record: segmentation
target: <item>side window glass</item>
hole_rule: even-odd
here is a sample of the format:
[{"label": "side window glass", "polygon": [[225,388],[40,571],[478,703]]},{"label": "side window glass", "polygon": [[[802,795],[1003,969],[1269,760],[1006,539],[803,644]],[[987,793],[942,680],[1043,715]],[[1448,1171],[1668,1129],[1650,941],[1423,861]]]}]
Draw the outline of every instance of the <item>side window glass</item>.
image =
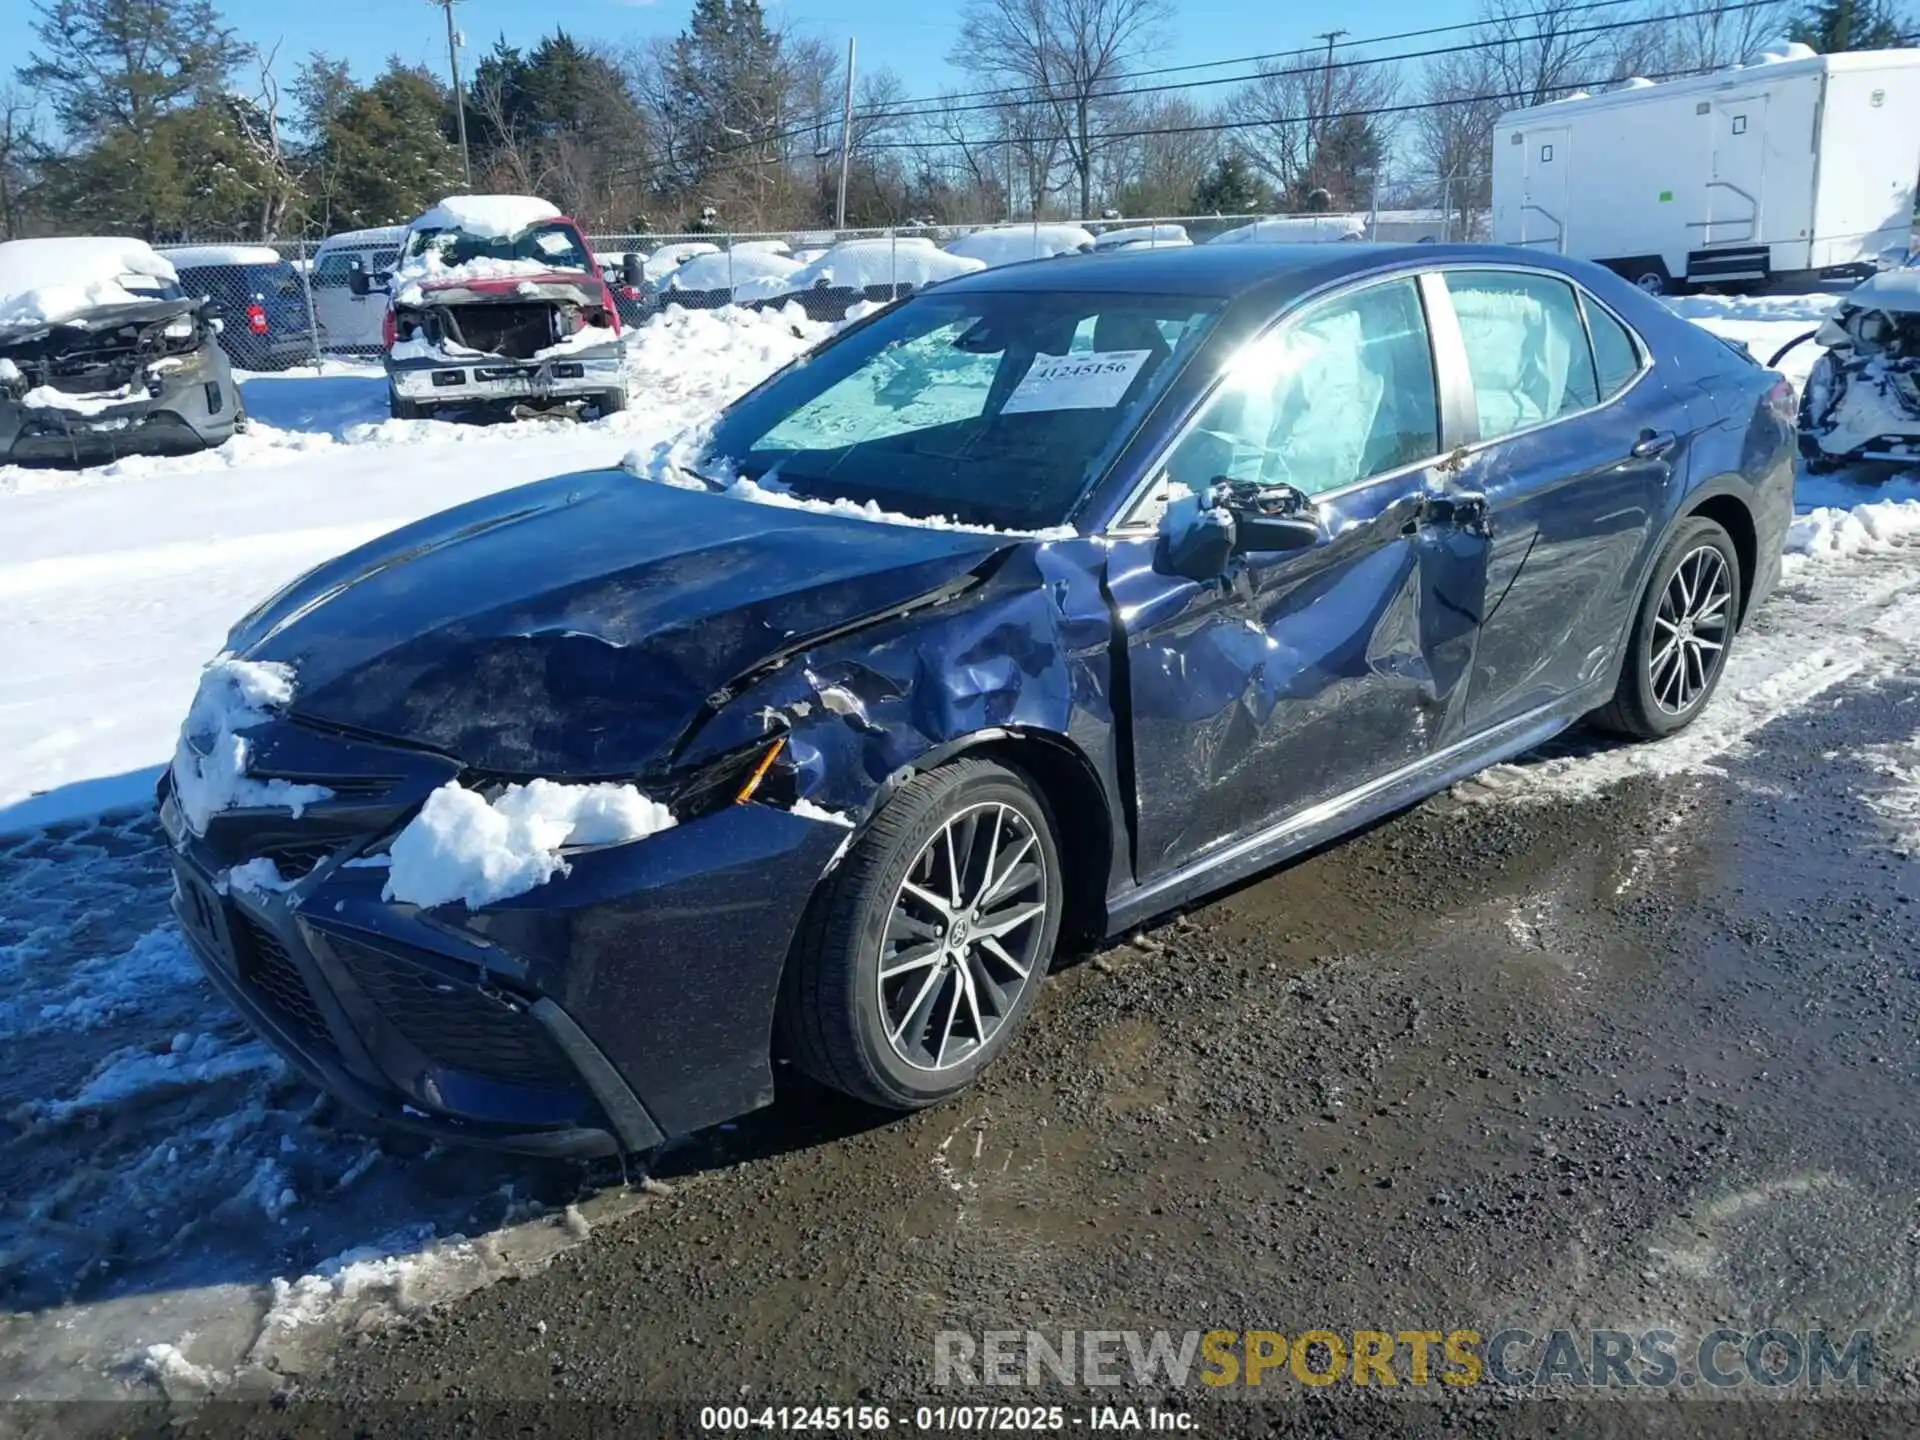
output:
[{"label": "side window glass", "polygon": [[337,288],[345,286],[350,265],[349,257],[343,252],[337,251],[319,259],[313,270],[311,282],[314,288]]},{"label": "side window glass", "polygon": [[1600,397],[1594,363],[1571,286],[1551,278],[1517,272],[1460,270],[1443,273],[1458,319],[1476,398],[1481,439],[1493,439],[1595,405]]},{"label": "side window glass", "polygon": [[1436,454],[1440,450],[1437,400],[1428,334],[1417,290],[1411,279],[1379,285],[1324,303],[1255,342],[1233,360],[1228,375],[1169,457],[1167,471],[1172,487],[1198,492],[1220,478],[1268,485],[1288,482],[1310,495],[1329,492]]},{"label": "side window glass", "polygon": [[1600,397],[1607,400],[1620,392],[1639,371],[1641,364],[1639,352],[1632,337],[1623,325],[1602,307],[1583,297],[1582,303],[1588,320],[1596,362]]}]

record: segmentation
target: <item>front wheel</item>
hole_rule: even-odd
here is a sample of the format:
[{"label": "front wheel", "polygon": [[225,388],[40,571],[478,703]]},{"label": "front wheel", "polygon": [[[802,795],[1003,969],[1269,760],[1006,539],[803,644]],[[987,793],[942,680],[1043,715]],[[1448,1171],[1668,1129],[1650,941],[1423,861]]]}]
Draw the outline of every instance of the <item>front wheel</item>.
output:
[{"label": "front wheel", "polygon": [[1742,584],[1738,554],[1725,528],[1703,516],[1684,521],[1662,551],[1639,605],[1614,699],[1593,717],[1600,726],[1637,739],[1655,739],[1677,732],[1698,716],[1719,683],[1736,632]]},{"label": "front wheel", "polygon": [[390,417],[399,420],[409,420],[425,418],[426,408],[418,402],[404,399],[390,389],[389,400]]},{"label": "front wheel", "polygon": [[781,1028],[791,1059],[815,1080],[869,1103],[898,1111],[925,1107],[963,1090],[1003,1050],[1033,1003],[1052,956],[1062,914],[1063,880],[1050,809],[1025,775],[996,763],[965,758],[911,779],[861,835],[812,907],[782,982]]},{"label": "front wheel", "polygon": [[628,397],[625,388],[615,388],[600,393],[595,401],[599,415],[603,417],[625,411],[627,407]]}]

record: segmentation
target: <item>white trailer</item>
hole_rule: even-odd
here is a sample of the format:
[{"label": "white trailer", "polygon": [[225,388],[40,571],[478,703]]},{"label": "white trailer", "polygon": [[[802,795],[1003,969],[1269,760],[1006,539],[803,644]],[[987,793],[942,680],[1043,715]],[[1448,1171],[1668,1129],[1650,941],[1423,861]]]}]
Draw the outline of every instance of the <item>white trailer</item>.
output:
[{"label": "white trailer", "polygon": [[1920,49],[1818,55],[1796,46],[1756,65],[1659,83],[1631,80],[1619,89],[1508,113],[1497,122],[1493,149],[1493,238],[1592,260],[1655,293],[1706,284],[1747,284],[1789,279],[1861,277],[1904,258],[1909,248],[1920,159]]}]

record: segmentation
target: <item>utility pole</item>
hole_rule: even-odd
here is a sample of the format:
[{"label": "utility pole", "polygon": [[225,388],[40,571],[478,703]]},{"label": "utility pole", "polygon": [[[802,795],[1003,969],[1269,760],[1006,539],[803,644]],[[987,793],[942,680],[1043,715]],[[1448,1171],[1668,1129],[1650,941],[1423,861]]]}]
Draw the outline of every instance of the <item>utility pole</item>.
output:
[{"label": "utility pole", "polygon": [[[1319,120],[1320,125],[1324,127],[1327,115],[1331,107],[1331,88],[1333,64],[1333,53],[1336,42],[1350,32],[1344,29],[1336,29],[1325,32],[1318,32],[1315,38],[1324,39],[1327,43],[1326,59],[1323,71],[1323,92]],[[1309,126],[1310,139],[1318,140],[1313,133],[1314,127]]]},{"label": "utility pole", "polygon": [[472,189],[472,175],[462,85],[458,58],[459,40],[455,25],[453,7],[457,0],[427,0],[444,10],[452,87],[465,183],[468,189]]},{"label": "utility pole", "polygon": [[855,75],[856,41],[850,36],[848,44],[840,168],[836,209],[835,229],[843,231],[846,227],[846,200],[850,159],[851,125]]}]

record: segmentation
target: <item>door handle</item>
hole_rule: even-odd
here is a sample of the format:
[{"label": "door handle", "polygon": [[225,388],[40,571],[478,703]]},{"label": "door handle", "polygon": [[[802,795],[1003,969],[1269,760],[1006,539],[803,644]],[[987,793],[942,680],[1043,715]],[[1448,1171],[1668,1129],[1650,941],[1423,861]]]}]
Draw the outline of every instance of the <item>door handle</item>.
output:
[{"label": "door handle", "polygon": [[1407,527],[1409,532],[1417,526],[1449,526],[1469,530],[1484,529],[1487,523],[1488,506],[1484,495],[1471,492],[1458,491],[1427,496],[1422,499],[1414,522]]},{"label": "door handle", "polygon": [[1671,431],[1654,431],[1650,429],[1643,429],[1635,443],[1630,448],[1629,455],[1636,459],[1654,458],[1665,454],[1676,442],[1677,436]]}]

